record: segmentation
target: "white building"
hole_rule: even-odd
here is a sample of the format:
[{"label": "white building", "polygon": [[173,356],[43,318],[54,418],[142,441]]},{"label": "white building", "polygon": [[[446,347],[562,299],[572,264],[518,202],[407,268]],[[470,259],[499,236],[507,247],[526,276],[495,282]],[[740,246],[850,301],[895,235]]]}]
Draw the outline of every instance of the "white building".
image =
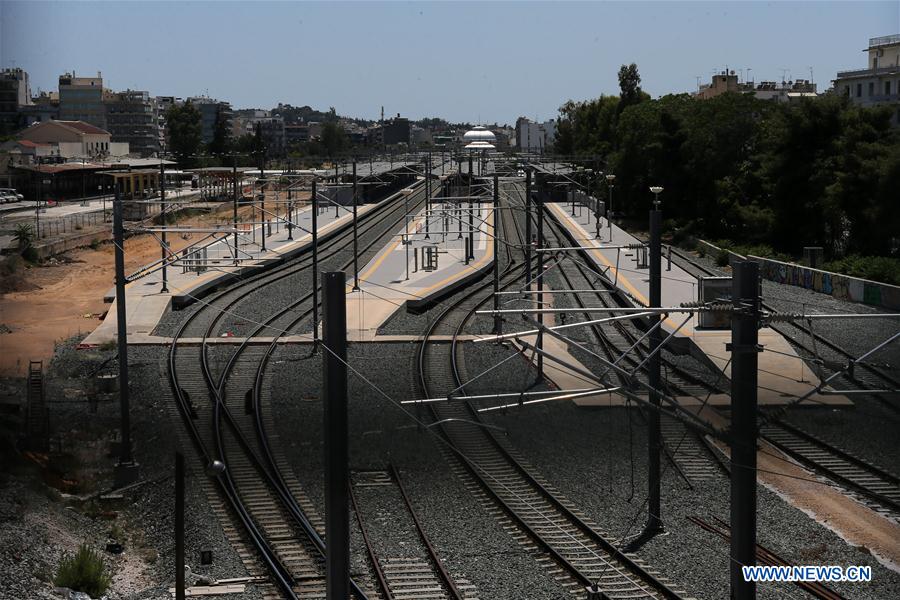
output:
[{"label": "white building", "polygon": [[865,106],[888,104],[898,105],[898,110],[894,117],[896,123],[900,118],[900,34],[873,38],[869,39],[869,47],[865,50],[868,54],[868,67],[864,69],[837,72],[837,78],[833,81],[835,92],[847,96],[855,103]]},{"label": "white building", "polygon": [[520,117],[516,122],[515,130],[516,132],[516,142],[520,151],[538,152],[551,151],[555,141],[556,130],[557,124],[555,120],[551,119],[542,123],[534,122],[525,117]]}]

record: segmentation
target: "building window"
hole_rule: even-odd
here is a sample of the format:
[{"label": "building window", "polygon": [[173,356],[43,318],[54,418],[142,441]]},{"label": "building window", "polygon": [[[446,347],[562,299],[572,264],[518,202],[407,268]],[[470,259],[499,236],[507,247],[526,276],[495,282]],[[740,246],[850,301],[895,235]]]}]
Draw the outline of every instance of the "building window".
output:
[{"label": "building window", "polygon": [[891,91],[891,84],[890,80],[888,80],[884,82],[884,94],[886,95],[890,95]]},{"label": "building window", "polygon": [[875,82],[871,81],[870,80],[868,87],[868,96],[871,97],[875,95]]},{"label": "building window", "polygon": [[862,85],[861,83],[857,83],[856,92],[856,97],[858,98],[862,96]]}]

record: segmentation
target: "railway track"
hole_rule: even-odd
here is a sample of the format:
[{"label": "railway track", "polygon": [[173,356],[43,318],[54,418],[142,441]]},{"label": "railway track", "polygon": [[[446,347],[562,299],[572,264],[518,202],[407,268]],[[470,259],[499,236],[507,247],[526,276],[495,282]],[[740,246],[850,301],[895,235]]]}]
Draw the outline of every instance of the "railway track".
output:
[{"label": "railway track", "polygon": [[[454,579],[447,570],[430,540],[403,484],[399,471],[391,464],[386,471],[358,471],[352,474],[351,499],[370,559],[376,570],[382,597],[388,600],[478,600],[474,585],[463,579]],[[367,525],[364,513],[389,511],[390,519],[388,523],[380,523],[388,519],[375,519],[375,527]],[[381,543],[377,545],[372,541],[371,530],[377,527]],[[393,544],[391,552],[384,550],[386,539],[399,540],[399,544]]]},{"label": "railway track", "polygon": [[[459,337],[477,309],[490,299],[490,286],[486,284],[474,288],[445,309],[426,330],[420,343],[418,359],[419,383],[426,397],[448,396],[448,402],[428,404],[436,422],[442,422],[442,431],[454,452],[445,451],[457,473],[465,472],[464,483],[471,489],[474,483],[493,504],[514,537],[527,547],[539,548],[544,554],[540,560],[574,594],[581,594],[583,587],[596,584],[607,598],[681,598],[683,593],[672,589],[666,580],[646,567],[639,559],[621,552],[596,526],[577,511],[543,480],[533,475],[530,467],[484,427],[477,412],[468,402],[451,398],[449,394],[462,387]],[[510,253],[501,277],[501,288],[505,289],[520,279],[524,272]],[[433,336],[450,332],[452,343],[429,342]]]},{"label": "railway track", "polygon": [[[325,592],[324,567],[324,543],[321,536],[321,520],[314,515],[311,503],[273,448],[271,420],[263,413],[265,368],[279,338],[307,318],[312,311],[312,291],[258,323],[251,333],[226,360],[212,361],[209,341],[225,315],[234,315],[247,290],[287,283],[289,278],[306,270],[312,263],[306,256],[270,272],[249,278],[213,296],[187,318],[178,331],[170,348],[169,373],[171,386],[192,439],[205,461],[220,460],[226,465],[225,473],[217,479],[219,489],[265,567],[282,598],[323,598]],[[403,223],[402,204],[382,209],[377,217],[366,219],[359,232],[364,257]],[[331,237],[320,258],[323,268],[340,260],[352,242],[351,232]],[[270,346],[250,345],[250,340],[264,331],[276,331]],[[190,337],[200,337],[200,346],[184,346],[177,341]],[[353,593],[358,598],[366,598],[369,594],[353,582]],[[341,267],[346,268],[352,261],[352,255]],[[415,198],[413,208],[421,203],[421,198]],[[200,427],[206,421],[210,427]]]},{"label": "railway track", "polygon": [[[678,419],[662,414],[660,421],[664,452],[671,463],[690,487],[693,482],[712,479],[722,473],[721,464],[706,440],[683,425]],[[647,329],[644,321],[636,319],[588,326],[596,343],[603,352],[607,361],[616,362],[622,367],[631,370],[639,366],[650,353],[649,342],[641,340]],[[587,307],[586,297],[591,299],[590,306],[631,307],[635,304],[617,292],[617,288],[605,277],[601,277],[587,268],[588,257],[582,253],[582,261],[565,261],[557,267],[567,289],[600,289],[596,294],[570,294],[576,307]],[[689,371],[672,359],[665,349],[661,353],[661,364],[664,370],[663,390],[670,396],[692,396],[702,402],[711,394],[723,392],[721,377],[709,371]],[[578,245],[565,229],[553,219],[548,218],[551,234],[549,243],[559,246]],[[634,383],[615,371],[619,386],[634,387]],[[639,368],[634,376],[646,383],[646,374]],[[584,313],[582,317],[586,320],[598,318],[596,314]],[[715,384],[710,384],[708,380],[715,380]]]},{"label": "railway track", "polygon": [[[775,417],[777,413],[762,413],[767,418],[760,430],[760,436],[783,453],[807,468],[832,482],[855,499],[888,518],[900,523],[900,478],[863,459],[841,449],[835,445],[796,426]],[[848,383],[854,387],[882,389],[885,384],[900,386],[899,382],[872,365],[863,363],[859,365],[856,374],[847,378]],[[811,340],[815,340],[824,345],[845,360],[853,360],[853,356],[834,342],[811,330],[801,323],[790,323],[790,327],[805,333]],[[694,261],[682,252],[673,249],[673,255],[695,272],[705,275],[718,274],[711,269]],[[795,336],[791,335],[791,329],[783,325],[773,328],[811,356],[819,356],[819,351],[809,348]],[[762,305],[769,310],[773,308]]]}]

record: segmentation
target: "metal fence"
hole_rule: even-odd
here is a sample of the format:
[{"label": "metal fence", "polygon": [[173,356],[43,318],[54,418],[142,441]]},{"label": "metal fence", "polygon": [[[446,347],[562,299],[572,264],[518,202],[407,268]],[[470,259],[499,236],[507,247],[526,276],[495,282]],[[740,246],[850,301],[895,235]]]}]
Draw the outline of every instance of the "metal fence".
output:
[{"label": "metal fence", "polygon": [[101,226],[111,221],[112,210],[105,211],[95,211],[45,219],[37,218],[36,223],[38,229],[36,237],[41,239],[77,233]]}]

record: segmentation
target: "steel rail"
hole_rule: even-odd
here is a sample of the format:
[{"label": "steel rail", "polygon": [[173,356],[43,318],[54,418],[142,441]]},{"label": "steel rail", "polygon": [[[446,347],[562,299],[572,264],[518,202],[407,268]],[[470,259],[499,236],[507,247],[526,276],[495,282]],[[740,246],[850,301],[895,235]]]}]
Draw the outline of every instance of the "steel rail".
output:
[{"label": "steel rail", "polygon": [[[225,480],[217,479],[230,504],[250,536],[280,588],[292,599],[296,597],[291,587],[292,579],[284,565],[274,556],[274,552],[265,540],[264,536],[256,526],[239,497],[226,465]],[[183,335],[185,330],[202,311],[196,311],[179,328],[170,347],[169,366],[170,383],[175,394],[179,401],[179,407],[194,440],[204,457],[209,461],[210,455],[203,442],[202,437],[191,416],[192,408],[189,400],[179,384],[175,358],[179,340]],[[256,274],[252,277],[244,279],[217,294],[216,299],[224,297],[236,289],[258,285],[262,280],[266,280],[264,285],[269,285],[306,268],[301,259],[307,255],[303,253],[299,261],[302,265],[298,267],[291,263],[284,263],[274,277],[272,272]],[[218,315],[222,315],[240,300],[240,296],[230,301]],[[207,376],[211,377],[211,373],[205,361],[203,367]],[[216,435],[220,444],[220,430],[216,427]],[[206,339],[203,341],[203,354],[205,357]],[[208,328],[211,328],[219,319],[215,318]],[[205,308],[212,309],[212,301]],[[216,417],[217,423],[221,414],[217,413]],[[335,236],[342,230],[335,231]],[[217,411],[219,402],[215,404]],[[389,198],[385,203],[391,203]]]},{"label": "steel rail", "polygon": [[[576,528],[599,546],[625,569],[651,585],[657,593],[668,598],[680,598],[680,596],[642,568],[572,512],[552,493],[532,476],[499,442],[494,436],[483,428],[479,428],[487,438],[490,444],[517,473],[538,492],[540,496],[574,524]],[[577,580],[586,585],[597,583],[564,556],[527,523],[493,488],[466,455],[451,442],[449,447],[461,460],[466,469],[481,483],[482,487],[516,522],[526,533],[540,545]],[[452,312],[492,284],[484,284],[458,299],[444,310],[427,328],[420,344],[418,360],[419,383],[425,396],[432,395],[426,375],[425,357],[429,339],[435,330]],[[460,332],[478,307],[490,300],[490,294],[476,301],[475,307],[467,311],[456,327],[451,344],[451,367],[456,385],[463,388],[459,371],[457,345]],[[511,278],[505,278],[504,288],[516,282],[524,273],[520,275],[508,265],[503,275],[513,274]],[[480,416],[467,401],[465,404],[473,422],[481,423]],[[430,407],[436,419],[441,420],[433,403]],[[452,442],[450,434],[445,428],[441,433]]]}]

